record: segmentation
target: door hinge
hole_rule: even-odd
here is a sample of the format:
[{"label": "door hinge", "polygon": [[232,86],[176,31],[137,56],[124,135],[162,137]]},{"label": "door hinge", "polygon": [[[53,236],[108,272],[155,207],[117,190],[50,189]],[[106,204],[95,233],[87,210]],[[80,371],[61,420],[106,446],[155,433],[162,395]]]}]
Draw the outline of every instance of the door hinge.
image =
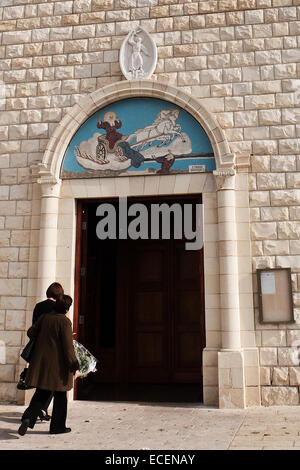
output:
[{"label": "door hinge", "polygon": [[88,222],[84,221],[82,223],[82,230],[86,230],[87,228],[87,223]]},{"label": "door hinge", "polygon": [[85,276],[86,274],[86,268],[85,267],[81,267],[80,270],[80,276]]},{"label": "door hinge", "polygon": [[84,323],[84,316],[83,315],[79,315],[79,325],[85,324]]}]

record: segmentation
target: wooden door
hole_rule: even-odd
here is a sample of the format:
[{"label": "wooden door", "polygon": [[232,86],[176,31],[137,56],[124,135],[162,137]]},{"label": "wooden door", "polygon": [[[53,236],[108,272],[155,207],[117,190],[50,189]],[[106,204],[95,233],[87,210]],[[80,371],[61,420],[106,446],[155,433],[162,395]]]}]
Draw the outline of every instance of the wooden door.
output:
[{"label": "wooden door", "polygon": [[174,382],[184,383],[197,382],[202,382],[202,352],[205,345],[204,304],[203,254],[203,250],[199,251],[189,251],[185,250],[184,242],[178,241],[173,243],[173,253],[172,251],[173,262],[172,277],[171,282],[173,295],[172,296],[172,315],[173,343],[172,357],[173,361],[172,368],[172,377]]},{"label": "wooden door", "polygon": [[[99,360],[98,372],[90,375],[77,386],[76,395],[78,399],[102,399],[107,386],[113,385],[113,393],[109,392],[108,399],[121,398],[131,399],[127,389],[133,384],[160,384],[165,385],[202,383],[202,351],[205,344],[204,331],[204,302],[203,257],[202,251],[185,251],[185,240],[99,240],[96,236],[96,208],[101,201],[82,201],[78,206],[77,254],[75,284],[78,288],[75,294],[75,315],[74,320],[77,337]],[[119,393],[123,386],[126,390],[125,396]]]},{"label": "wooden door", "polygon": [[202,260],[201,251],[185,251],[184,242],[168,240],[164,241],[151,241],[131,242],[131,251],[132,260],[130,273],[128,315],[129,320],[128,337],[129,362],[128,369],[128,382],[173,383],[202,383],[202,352],[204,345],[204,336],[203,332],[204,320]]},{"label": "wooden door", "polygon": [[89,349],[94,356],[98,359],[97,372],[90,374],[86,379],[76,381],[74,393],[77,399],[99,399],[97,389],[98,385],[110,384],[119,381],[118,372],[116,337],[117,285],[116,279],[117,273],[117,245],[116,240],[99,241],[96,235],[96,208],[100,202],[78,201],[77,210],[77,250],[75,276],[74,323],[75,338]]},{"label": "wooden door", "polygon": [[145,240],[128,243],[131,260],[129,276],[129,292],[127,309],[128,313],[128,349],[129,353],[128,382],[143,382],[166,383],[170,381],[170,339],[171,335],[169,330],[170,322],[169,295],[169,281],[168,248],[165,243],[158,241]]}]

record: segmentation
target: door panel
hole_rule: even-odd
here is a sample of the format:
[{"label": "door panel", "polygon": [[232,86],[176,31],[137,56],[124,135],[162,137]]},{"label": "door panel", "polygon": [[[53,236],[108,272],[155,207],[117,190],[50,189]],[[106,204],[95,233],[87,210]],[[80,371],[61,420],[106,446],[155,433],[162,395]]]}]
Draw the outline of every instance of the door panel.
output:
[{"label": "door panel", "polygon": [[[136,360],[135,362],[137,367],[148,367],[155,366],[155,368],[160,367],[164,364],[164,335],[160,332],[143,332],[141,331],[136,334]],[[149,377],[149,373],[147,370],[147,380],[153,380],[153,377]]]},{"label": "door panel", "polygon": [[174,263],[175,267],[174,276],[174,355],[175,359],[174,370],[174,381],[198,382],[202,380],[202,352],[204,345],[204,305],[202,263],[202,251],[186,251],[182,242],[177,242],[174,251]]},{"label": "door panel", "polygon": [[179,291],[176,296],[177,302],[177,311],[178,315],[177,317],[178,325],[191,325],[192,327],[201,325],[201,320],[202,308],[201,297],[198,291],[184,290],[186,291]]},{"label": "door panel", "polygon": [[[136,282],[140,285],[147,283],[163,283],[164,265],[165,260],[164,251],[161,247],[155,248],[149,247],[149,243],[146,239],[144,246],[136,246],[136,257],[134,247],[132,247],[131,255],[131,259],[133,266],[132,281]],[[137,244],[142,245],[138,241]]]},{"label": "door panel", "polygon": [[201,364],[202,350],[202,346],[199,340],[199,336],[197,332],[185,331],[187,332],[178,332],[178,365],[180,368],[191,367],[195,367],[199,368],[199,364]]},{"label": "door panel", "polygon": [[134,310],[135,317],[135,321],[139,324],[162,324],[165,310],[164,299],[164,292],[154,292],[137,292],[136,295],[134,304],[135,312]]},{"label": "door panel", "polygon": [[168,380],[169,361],[168,352],[169,347],[168,328],[169,319],[168,304],[167,261],[167,252],[164,245],[159,241],[142,241],[128,242],[131,269],[129,270],[130,290],[128,310],[129,322],[128,342],[129,350],[129,373],[128,378],[129,382],[164,382]]}]

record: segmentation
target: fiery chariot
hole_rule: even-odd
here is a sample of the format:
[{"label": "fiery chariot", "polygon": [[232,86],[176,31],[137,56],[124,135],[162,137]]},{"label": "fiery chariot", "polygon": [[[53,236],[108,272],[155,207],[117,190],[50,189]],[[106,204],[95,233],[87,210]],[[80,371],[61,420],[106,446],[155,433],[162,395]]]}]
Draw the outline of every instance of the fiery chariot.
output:
[{"label": "fiery chariot", "polygon": [[181,125],[176,122],[179,116],[180,111],[177,109],[162,109],[158,113],[153,123],[137,130],[129,135],[123,135],[118,131],[122,127],[122,123],[114,111],[111,110],[106,112],[102,120],[98,116],[97,128],[105,130],[105,134],[95,133],[93,137],[87,142],[82,143],[75,148],[75,154],[78,164],[87,169],[94,169],[126,170],[130,167],[138,168],[146,160],[153,160],[163,165],[158,172],[168,172],[175,159],[176,149],[178,154],[188,154],[191,150],[191,145],[189,137],[182,130]]}]

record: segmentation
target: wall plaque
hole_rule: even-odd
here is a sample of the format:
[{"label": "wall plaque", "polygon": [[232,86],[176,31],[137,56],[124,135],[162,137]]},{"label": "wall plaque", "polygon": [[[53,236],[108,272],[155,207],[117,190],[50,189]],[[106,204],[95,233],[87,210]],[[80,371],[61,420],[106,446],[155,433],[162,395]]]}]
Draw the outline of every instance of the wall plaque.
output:
[{"label": "wall plaque", "polygon": [[291,268],[276,268],[274,269],[258,269],[257,274],[259,301],[259,318],[261,323],[289,323],[294,321],[293,303],[291,277]]}]

